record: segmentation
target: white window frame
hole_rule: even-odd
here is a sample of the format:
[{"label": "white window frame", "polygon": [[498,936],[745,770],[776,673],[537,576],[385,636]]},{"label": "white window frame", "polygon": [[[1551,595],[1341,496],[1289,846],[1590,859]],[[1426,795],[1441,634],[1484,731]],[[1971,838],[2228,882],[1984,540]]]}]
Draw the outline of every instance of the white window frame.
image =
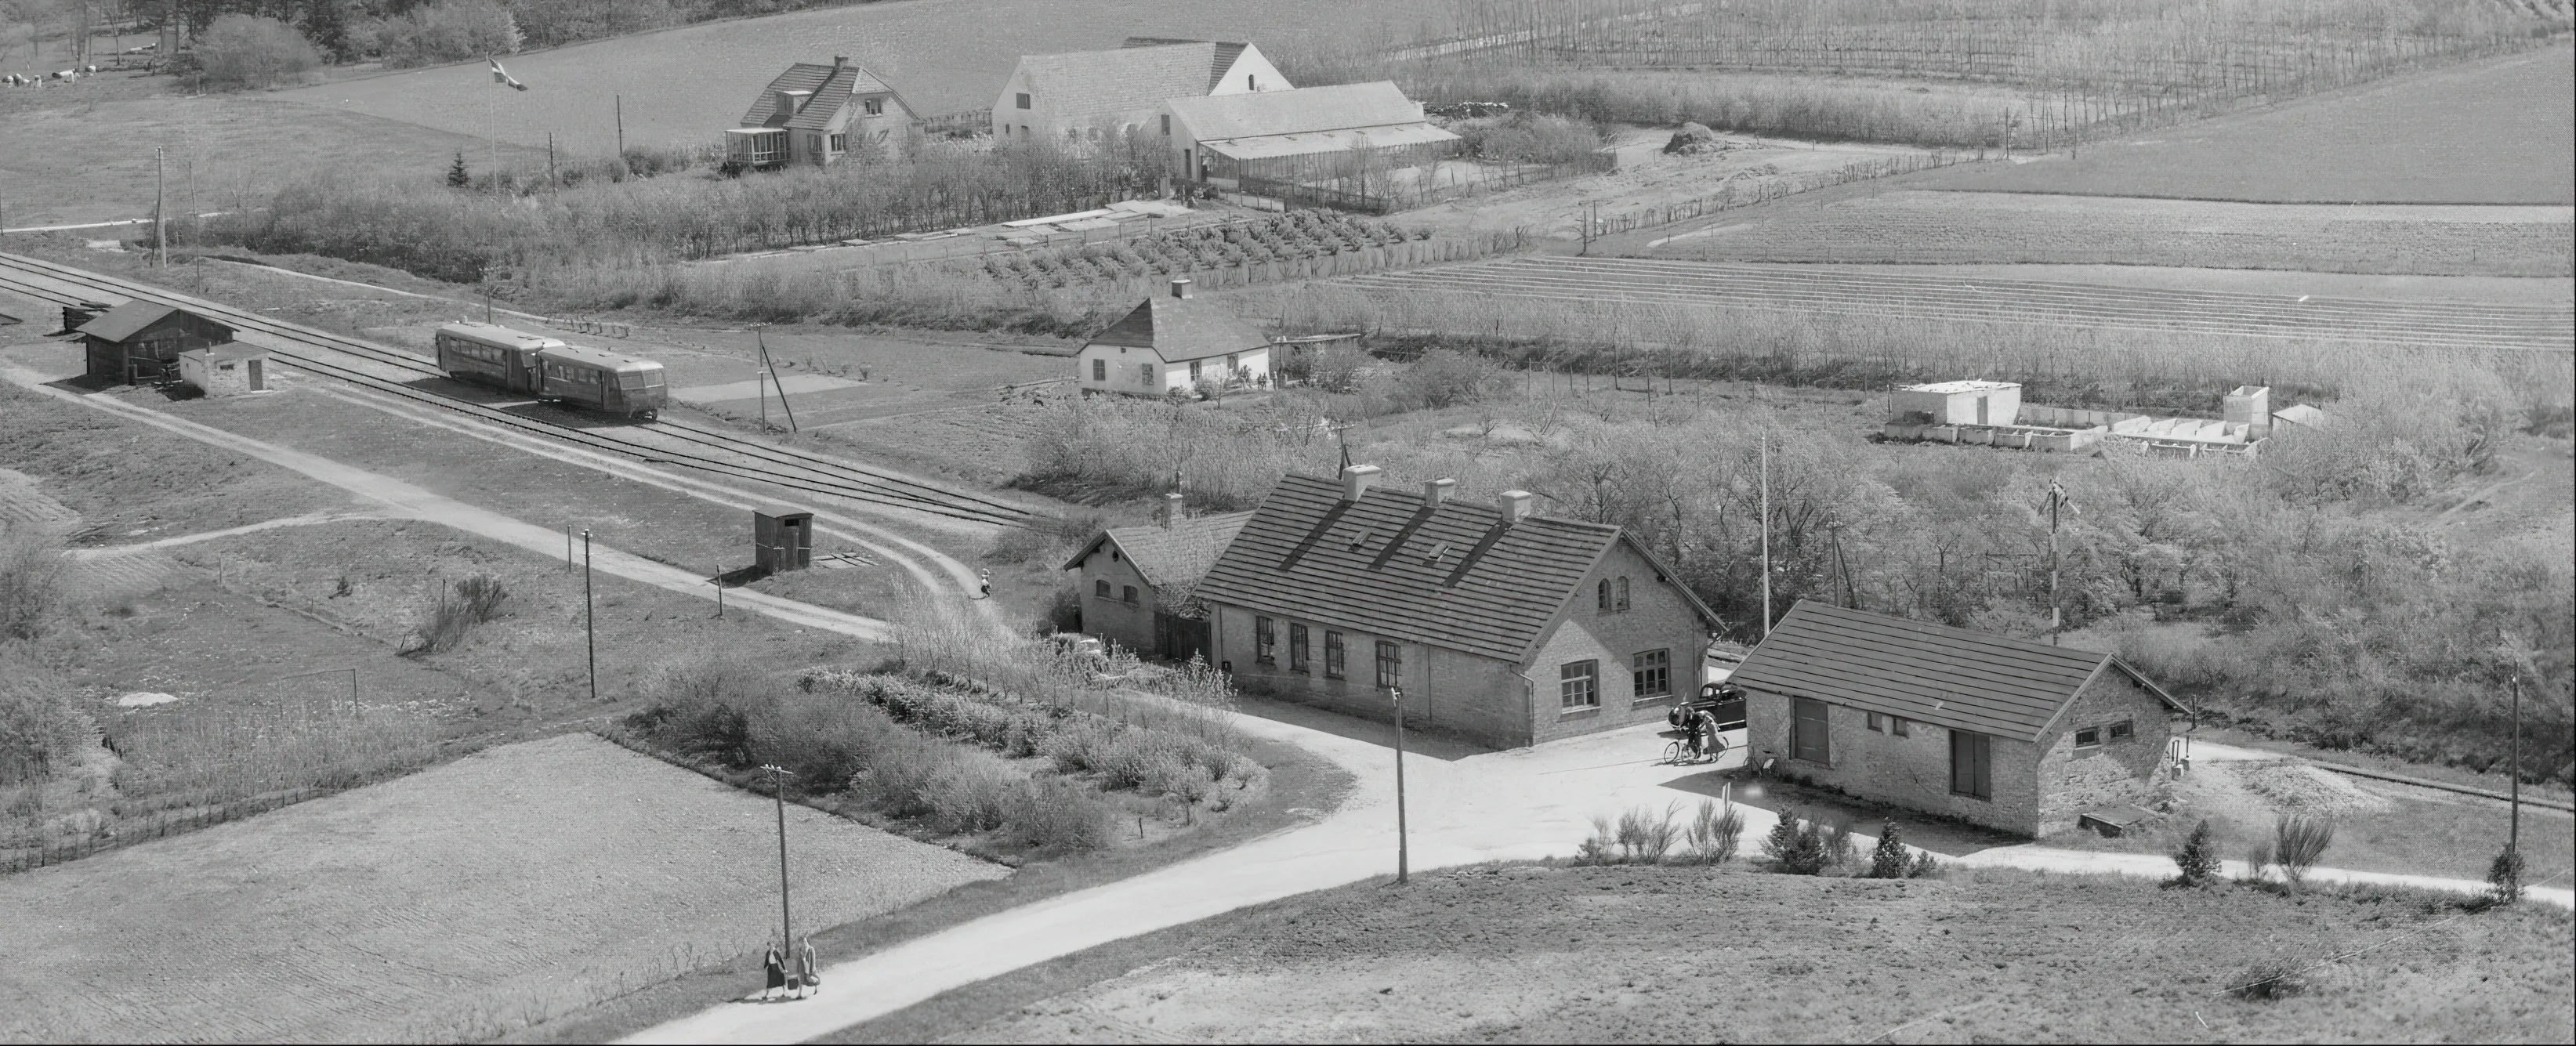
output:
[{"label": "white window frame", "polygon": [[1599,663],[1594,658],[1563,663],[1560,667],[1560,714],[1597,710],[1600,706]]}]

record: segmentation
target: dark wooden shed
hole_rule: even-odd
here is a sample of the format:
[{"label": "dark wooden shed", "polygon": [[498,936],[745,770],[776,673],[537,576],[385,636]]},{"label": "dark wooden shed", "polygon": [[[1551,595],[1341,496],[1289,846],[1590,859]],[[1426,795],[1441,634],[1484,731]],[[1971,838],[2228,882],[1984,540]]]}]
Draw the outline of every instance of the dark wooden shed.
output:
[{"label": "dark wooden shed", "polygon": [[754,510],[755,550],[755,565],[763,573],[775,573],[809,568],[812,560],[812,512],[785,506],[769,506]]},{"label": "dark wooden shed", "polygon": [[135,299],[115,307],[77,328],[86,348],[87,373],[94,378],[131,382],[142,377],[176,376],[179,354],[232,342],[235,329],[178,307]]}]

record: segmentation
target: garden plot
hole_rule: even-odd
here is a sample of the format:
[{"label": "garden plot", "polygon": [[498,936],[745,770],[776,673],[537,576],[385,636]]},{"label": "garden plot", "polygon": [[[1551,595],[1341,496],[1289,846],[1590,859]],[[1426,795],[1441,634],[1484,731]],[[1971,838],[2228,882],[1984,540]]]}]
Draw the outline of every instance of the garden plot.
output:
[{"label": "garden plot", "polygon": [[2006,193],[1907,190],[1821,201],[1796,201],[1709,221],[1692,230],[1629,234],[1606,245],[1610,252],[1703,260],[1788,262],[2120,264],[2436,275],[2568,276],[2571,270],[2571,209],[2563,206],[2308,205],[2268,204]]},{"label": "garden plot", "polygon": [[[47,916],[0,921],[0,945],[13,959],[0,994],[11,1037],[37,1041],[210,1039],[292,1041],[475,1039],[760,946],[778,919],[774,816],[768,801],[582,734],[497,748],[427,772],[192,834],[0,880],[0,910]],[[803,926],[826,927],[899,908],[965,883],[1002,877],[1004,868],[795,806],[787,816],[796,912]]]}]

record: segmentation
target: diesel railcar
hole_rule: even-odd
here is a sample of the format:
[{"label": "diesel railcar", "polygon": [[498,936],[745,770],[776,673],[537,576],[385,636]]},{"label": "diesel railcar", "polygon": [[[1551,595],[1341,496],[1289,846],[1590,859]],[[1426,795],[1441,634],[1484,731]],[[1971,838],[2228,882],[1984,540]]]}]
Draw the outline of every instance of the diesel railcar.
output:
[{"label": "diesel railcar", "polygon": [[563,341],[488,323],[463,322],[441,325],[434,334],[438,368],[455,379],[533,395],[543,395],[543,385],[538,356],[545,349],[566,347]]},{"label": "diesel railcar", "polygon": [[652,418],[667,401],[668,391],[663,366],[657,362],[628,356],[596,348],[562,345],[541,349],[538,354],[542,375],[541,398],[603,412]]}]

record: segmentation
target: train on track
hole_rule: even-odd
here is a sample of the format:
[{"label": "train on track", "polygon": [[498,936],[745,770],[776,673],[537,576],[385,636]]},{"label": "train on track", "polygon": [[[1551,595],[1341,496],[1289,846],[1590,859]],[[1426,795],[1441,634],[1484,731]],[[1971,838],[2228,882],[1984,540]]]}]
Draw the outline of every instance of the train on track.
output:
[{"label": "train on track", "polygon": [[560,340],[492,324],[462,322],[442,325],[434,335],[438,369],[452,378],[602,412],[653,419],[668,402],[668,388],[662,364],[602,349],[567,344]]}]

